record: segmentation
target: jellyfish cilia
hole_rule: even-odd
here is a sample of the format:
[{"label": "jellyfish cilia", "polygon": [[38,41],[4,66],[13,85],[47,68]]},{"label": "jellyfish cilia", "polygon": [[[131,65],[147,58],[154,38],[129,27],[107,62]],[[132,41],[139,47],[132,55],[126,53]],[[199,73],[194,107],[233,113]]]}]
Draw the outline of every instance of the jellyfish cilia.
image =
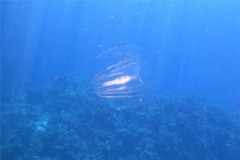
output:
[{"label": "jellyfish cilia", "polygon": [[96,95],[109,101],[116,106],[123,108],[140,105],[143,103],[143,96],[146,92],[146,84],[144,80],[148,77],[142,77],[142,65],[140,60],[140,56],[142,52],[142,48],[132,45],[127,44],[123,44],[108,50],[97,57],[97,61],[100,62],[97,67],[101,68],[99,72],[93,77],[92,81],[94,92]]}]

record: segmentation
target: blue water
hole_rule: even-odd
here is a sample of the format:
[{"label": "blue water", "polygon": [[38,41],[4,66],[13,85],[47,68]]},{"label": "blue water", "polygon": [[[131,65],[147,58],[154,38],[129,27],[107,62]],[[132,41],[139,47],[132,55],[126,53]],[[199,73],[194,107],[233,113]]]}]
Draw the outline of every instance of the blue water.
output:
[{"label": "blue water", "polygon": [[[120,160],[139,159],[146,160],[207,159],[212,160],[217,159],[240,160],[240,125],[239,121],[240,89],[240,2],[236,1],[175,1],[80,1],[1,1],[1,111],[2,115],[1,126],[1,158],[8,160],[26,160],[34,159],[49,160],[84,159],[97,160],[106,159]],[[126,45],[140,47],[143,51],[137,60],[145,73],[140,73],[146,87],[134,103],[131,99],[117,101],[99,97],[95,94],[92,79],[101,69],[101,63],[111,66],[111,60],[102,63],[98,56],[114,49],[120,49]],[[129,54],[124,56],[129,59]]]}]

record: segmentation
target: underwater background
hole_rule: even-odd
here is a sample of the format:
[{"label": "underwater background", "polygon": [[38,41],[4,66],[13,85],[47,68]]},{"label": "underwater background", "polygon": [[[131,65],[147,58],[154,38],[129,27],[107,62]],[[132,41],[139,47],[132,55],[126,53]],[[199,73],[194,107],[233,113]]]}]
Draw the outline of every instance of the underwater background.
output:
[{"label": "underwater background", "polygon": [[[240,2],[236,1],[87,1],[1,1],[1,146],[1,160],[8,160],[240,160],[240,155],[240,8]],[[117,80],[125,81],[129,74],[136,82],[116,88],[116,84],[110,85]],[[109,79],[113,74],[117,79]],[[132,63],[120,63],[124,60]],[[119,95],[123,89],[125,95]],[[119,78],[120,73],[125,76]]]}]

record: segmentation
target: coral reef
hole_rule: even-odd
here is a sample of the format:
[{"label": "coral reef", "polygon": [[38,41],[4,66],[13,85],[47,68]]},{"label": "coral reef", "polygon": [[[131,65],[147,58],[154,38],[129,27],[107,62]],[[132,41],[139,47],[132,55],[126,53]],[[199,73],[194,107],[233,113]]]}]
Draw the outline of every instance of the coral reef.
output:
[{"label": "coral reef", "polygon": [[3,98],[1,102],[1,159],[6,160],[116,160],[204,160],[227,160],[236,160],[240,159],[240,133],[239,112],[235,112],[211,105],[198,98],[190,96],[176,99],[161,96],[157,96],[154,101],[140,108],[128,110],[128,109],[119,111],[108,107],[105,101],[97,98],[92,94],[90,87],[80,80],[76,78],[72,78],[60,77],[49,87],[27,91],[25,96],[17,95],[11,98]]}]

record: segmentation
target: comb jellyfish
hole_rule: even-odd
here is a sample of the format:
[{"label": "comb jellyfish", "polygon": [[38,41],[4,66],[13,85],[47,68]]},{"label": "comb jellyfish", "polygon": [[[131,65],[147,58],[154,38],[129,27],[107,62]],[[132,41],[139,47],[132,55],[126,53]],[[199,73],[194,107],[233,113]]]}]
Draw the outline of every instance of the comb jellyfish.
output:
[{"label": "comb jellyfish", "polygon": [[126,44],[122,44],[108,50],[104,52],[97,57],[97,62],[96,66],[100,71],[93,77],[92,81],[94,92],[98,97],[103,98],[112,106],[121,109],[131,107],[138,107],[142,105],[146,102],[148,84],[147,79],[149,78],[146,70],[145,65],[141,59],[143,56],[143,49],[139,47],[132,45]]}]

